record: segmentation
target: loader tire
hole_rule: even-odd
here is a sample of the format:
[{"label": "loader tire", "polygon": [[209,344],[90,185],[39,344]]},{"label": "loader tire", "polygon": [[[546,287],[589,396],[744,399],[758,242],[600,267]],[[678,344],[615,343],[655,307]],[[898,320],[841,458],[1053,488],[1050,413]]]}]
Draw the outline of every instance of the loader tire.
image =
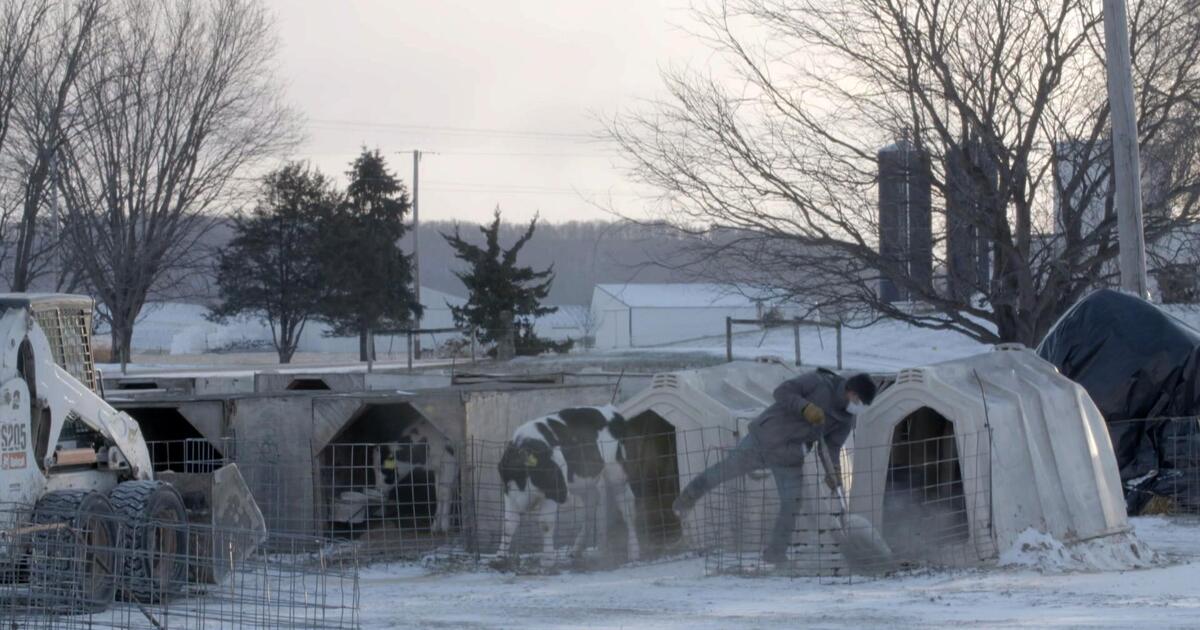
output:
[{"label": "loader tire", "polygon": [[34,526],[62,526],[36,530],[31,538],[29,570],[29,577],[35,599],[52,611],[63,614],[81,614],[103,610],[113,602],[117,588],[118,550],[118,521],[108,499],[100,493],[86,490],[61,490],[48,493],[37,502],[32,517]]},{"label": "loader tire", "polygon": [[188,569],[188,537],[186,509],[178,491],[171,485],[159,481],[139,480],[120,483],[109,495],[110,502],[121,519],[122,577],[120,584],[124,598],[141,603],[160,603],[182,593],[187,583]]}]

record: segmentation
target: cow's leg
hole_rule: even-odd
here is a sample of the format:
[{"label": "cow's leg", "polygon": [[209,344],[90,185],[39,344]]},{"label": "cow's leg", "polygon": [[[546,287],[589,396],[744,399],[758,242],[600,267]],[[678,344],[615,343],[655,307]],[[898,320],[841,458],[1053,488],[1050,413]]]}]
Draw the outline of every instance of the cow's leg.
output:
[{"label": "cow's leg", "polygon": [[597,491],[594,487],[578,493],[583,505],[583,515],[584,521],[576,537],[572,550],[572,555],[578,557],[584,548],[586,544],[594,534],[596,517]]},{"label": "cow's leg", "polygon": [[500,557],[507,556],[510,552],[510,546],[519,526],[522,510],[515,493],[525,491],[515,491],[510,493],[507,487],[504,496],[504,520],[500,543],[497,553]]},{"label": "cow's leg", "polygon": [[636,499],[628,482],[621,482],[622,496],[619,507],[627,532],[628,559],[632,561],[640,560],[640,547],[636,524]]},{"label": "cow's leg", "polygon": [[452,453],[444,452],[437,458],[440,460],[436,469],[436,512],[433,527],[433,532],[449,532],[455,482],[457,478],[457,458]]},{"label": "cow's leg", "polygon": [[543,553],[549,557],[553,557],[555,546],[555,528],[559,503],[547,498],[542,501],[539,507],[539,513],[538,518],[543,537]]},{"label": "cow's leg", "polygon": [[386,492],[386,483],[384,479],[382,467],[382,453],[383,447],[378,445],[368,447],[372,454],[372,462],[371,467],[373,479],[371,485],[382,494]]}]

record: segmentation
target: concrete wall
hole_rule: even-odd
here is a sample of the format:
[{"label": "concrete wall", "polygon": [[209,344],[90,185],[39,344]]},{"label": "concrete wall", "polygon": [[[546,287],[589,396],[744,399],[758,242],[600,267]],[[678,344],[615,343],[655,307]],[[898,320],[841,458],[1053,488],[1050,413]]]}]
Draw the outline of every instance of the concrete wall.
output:
[{"label": "concrete wall", "polygon": [[451,383],[451,377],[445,374],[399,373],[391,373],[376,372],[365,375],[366,389],[370,390],[407,391],[449,387]]},{"label": "concrete wall", "polygon": [[304,534],[313,534],[316,514],[313,488],[312,427],[312,397],[304,393],[273,396],[257,396],[237,399],[231,417],[231,427],[234,433],[239,464],[248,486],[258,502],[271,531]]},{"label": "concrete wall", "polygon": [[[433,389],[403,393],[380,391],[345,393],[321,391],[294,391],[196,399],[132,397],[111,401],[119,408],[129,410],[136,419],[140,410],[169,410],[177,415],[204,438],[233,452],[246,481],[259,504],[271,531],[308,535],[318,534],[324,526],[321,461],[322,450],[371,405],[408,405],[417,415],[448,438],[457,447],[462,473],[460,482],[466,530],[477,532],[483,549],[492,549],[497,544],[504,510],[497,467],[503,446],[519,424],[565,407],[606,404],[612,399],[613,383],[540,386],[505,384],[491,384]],[[146,417],[165,417],[151,412]]]},{"label": "concrete wall", "polygon": [[[149,441],[155,441],[155,436],[179,431],[178,427],[151,426],[155,423],[182,421],[214,445],[220,445],[225,438],[232,437],[229,422],[228,406],[224,400],[144,400],[135,398],[108,401],[117,409],[127,413],[136,420]],[[178,413],[181,418],[169,418],[163,411],[173,411]]]},{"label": "concrete wall", "polygon": [[161,397],[166,394],[185,396],[232,395],[253,392],[255,387],[253,374],[249,372],[228,374],[217,374],[201,376],[182,374],[111,375],[103,374],[102,382],[106,396],[115,397],[142,396]]}]

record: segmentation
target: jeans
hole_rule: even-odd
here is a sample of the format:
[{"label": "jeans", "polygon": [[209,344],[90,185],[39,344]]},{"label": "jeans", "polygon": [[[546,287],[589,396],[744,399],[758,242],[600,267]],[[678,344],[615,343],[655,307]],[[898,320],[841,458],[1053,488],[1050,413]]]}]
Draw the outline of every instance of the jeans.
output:
[{"label": "jeans", "polygon": [[[756,470],[769,469],[774,479],[780,502],[780,508],[763,555],[769,559],[783,559],[791,539],[803,494],[803,458],[805,454],[803,448],[786,459],[797,463],[793,466],[768,466],[764,450],[752,435],[746,435],[725,458],[709,467],[691,481],[680,494],[682,507],[689,508],[705,494],[726,481],[746,475]],[[782,458],[772,457],[773,462]]]}]

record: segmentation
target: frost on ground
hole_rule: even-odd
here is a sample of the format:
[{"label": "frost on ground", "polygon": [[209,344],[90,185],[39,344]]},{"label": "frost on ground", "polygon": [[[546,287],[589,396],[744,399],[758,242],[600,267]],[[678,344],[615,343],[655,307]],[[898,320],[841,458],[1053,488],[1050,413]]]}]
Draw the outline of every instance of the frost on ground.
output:
[{"label": "frost on ground", "polygon": [[[362,618],[365,627],[533,628],[829,628],[896,627],[945,628],[965,625],[995,627],[1196,627],[1200,604],[1200,521],[1157,518],[1134,519],[1137,537],[1167,559],[1152,567],[1129,571],[1077,571],[1068,566],[1012,566],[986,570],[932,572],[913,576],[848,583],[812,579],[705,577],[702,559],[596,573],[530,577],[485,572],[445,574],[418,567],[381,566],[364,569],[362,576]],[[1055,546],[1031,535],[1025,542]]]},{"label": "frost on ground", "polygon": [[1022,533],[1010,548],[1000,554],[998,564],[1002,567],[1024,567],[1046,572],[1079,571],[1118,571],[1149,568],[1162,563],[1162,559],[1134,533],[1121,534],[1097,540],[1089,540],[1068,545],[1043,532],[1030,528]]}]

